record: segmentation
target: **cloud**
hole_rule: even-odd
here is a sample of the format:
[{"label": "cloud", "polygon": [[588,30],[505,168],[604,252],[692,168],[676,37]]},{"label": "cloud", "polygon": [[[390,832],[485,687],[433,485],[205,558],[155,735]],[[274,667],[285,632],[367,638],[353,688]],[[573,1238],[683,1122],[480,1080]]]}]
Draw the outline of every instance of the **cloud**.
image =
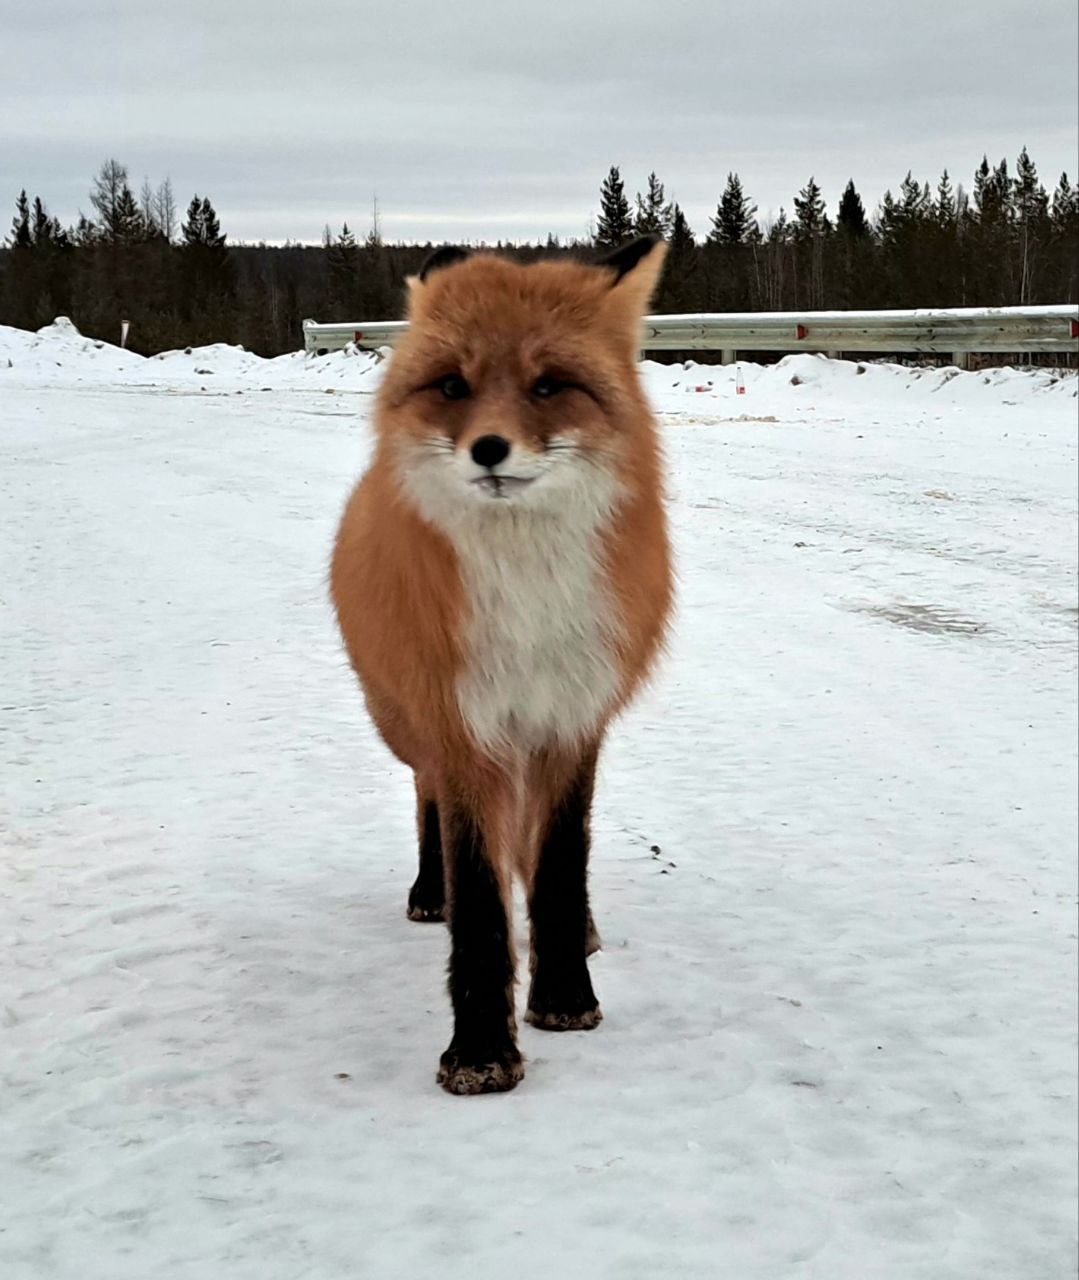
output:
[{"label": "cloud", "polygon": [[135,183],[171,174],[179,199],[208,192],[232,238],[318,238],[324,223],[365,226],[376,191],[388,237],[438,240],[585,234],[606,168],[619,163],[632,192],[653,167],[702,233],[729,171],[736,170],[763,214],[785,205],[812,174],[833,204],[850,176],[870,208],[910,170],[933,183],[944,166],[966,184],[984,149],[993,161],[1028,145],[1048,185],[1076,166],[1077,12],[1074,0],[992,0],[951,6],[919,0],[893,5],[765,0],[740,8],[695,0],[665,7],[637,0],[534,4],[470,0],[298,8],[281,0],[220,4],[197,0],[171,10],[119,0],[93,6],[50,0],[7,23],[0,59],[0,197],[27,187],[67,221],[85,206],[90,177],[108,155],[126,162]]}]

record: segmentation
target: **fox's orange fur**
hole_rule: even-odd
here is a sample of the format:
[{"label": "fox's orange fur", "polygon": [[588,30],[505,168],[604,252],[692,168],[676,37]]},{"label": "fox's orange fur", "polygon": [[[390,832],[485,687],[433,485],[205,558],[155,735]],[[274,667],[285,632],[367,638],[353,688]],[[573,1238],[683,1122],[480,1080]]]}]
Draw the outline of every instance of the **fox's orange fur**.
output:
[{"label": "fox's orange fur", "polygon": [[[662,644],[672,595],[658,440],[636,369],[640,322],[659,274],[665,246],[640,250],[630,269],[562,262],[521,266],[488,253],[453,262],[410,284],[410,326],[390,361],[377,401],[375,457],[346,507],[333,557],[331,587],[341,631],[375,723],[391,750],[415,771],[421,826],[427,804],[440,808],[451,921],[457,923],[454,841],[460,837],[448,814],[473,814],[483,853],[505,904],[515,870],[531,894],[541,850],[548,847],[564,795],[580,775],[586,819],[594,757],[610,722],[646,678]],[[454,1060],[441,1079],[457,1093],[513,1086],[521,1069],[483,1074],[487,1064]],[[494,436],[510,447],[509,456],[492,467],[477,464],[469,450]]]}]

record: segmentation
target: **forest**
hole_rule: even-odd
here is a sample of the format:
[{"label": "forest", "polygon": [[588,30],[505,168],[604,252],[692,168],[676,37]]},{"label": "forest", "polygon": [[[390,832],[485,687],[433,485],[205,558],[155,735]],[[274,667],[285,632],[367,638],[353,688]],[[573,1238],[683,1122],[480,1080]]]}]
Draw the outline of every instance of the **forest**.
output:
[{"label": "forest", "polygon": [[[654,309],[664,313],[1058,304],[1079,301],[1079,190],[1063,173],[1049,192],[1025,147],[1011,170],[1005,158],[993,167],[983,156],[968,190],[944,171],[934,187],[909,173],[869,211],[852,178],[830,212],[825,195],[812,176],[775,218],[763,221],[736,171],[717,184],[718,200],[708,226],[693,228],[654,171],[631,197],[617,165],[603,178],[590,236],[566,242],[552,235],[544,242],[488,245],[525,261],[568,255],[593,259],[635,234],[658,231],[670,244],[669,262]],[[33,330],[65,314],[87,335],[118,342],[122,319],[130,323],[129,347],[143,353],[215,342],[236,343],[265,356],[302,347],[301,320],[344,321],[398,318],[403,308],[404,283],[434,246],[385,242],[376,213],[367,235],[327,227],[321,244],[231,243],[208,194],[194,194],[184,207],[177,204],[169,179],[134,192],[124,165],[110,158],[91,181],[89,214],[64,227],[39,195],[17,194],[12,225],[0,253],[0,323]]]}]

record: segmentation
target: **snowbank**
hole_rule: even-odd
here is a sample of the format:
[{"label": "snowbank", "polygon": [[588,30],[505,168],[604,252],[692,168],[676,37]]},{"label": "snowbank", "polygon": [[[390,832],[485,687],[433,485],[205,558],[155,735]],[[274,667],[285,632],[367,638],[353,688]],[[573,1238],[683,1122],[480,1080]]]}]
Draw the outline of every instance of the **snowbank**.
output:
[{"label": "snowbank", "polygon": [[[831,359],[811,354],[794,354],[770,366],[745,362],[725,367],[688,362],[674,366],[645,361],[642,368],[649,393],[662,412],[717,415],[729,406],[734,414],[760,415],[792,408],[813,411],[825,397],[832,406],[902,401],[909,404],[1004,405],[1057,397],[1076,398],[1078,385],[1075,375],[1045,368],[1003,367],[968,373],[954,368],[914,368],[890,363]],[[157,386],[206,391],[325,389],[373,392],[377,387],[384,356],[350,347],[321,357],[298,351],[270,359],[222,343],[144,357],[99,340],[84,338],[69,319],[62,317],[35,333],[0,325],[0,387],[80,384]],[[736,380],[740,371],[745,394],[737,395]]]}]

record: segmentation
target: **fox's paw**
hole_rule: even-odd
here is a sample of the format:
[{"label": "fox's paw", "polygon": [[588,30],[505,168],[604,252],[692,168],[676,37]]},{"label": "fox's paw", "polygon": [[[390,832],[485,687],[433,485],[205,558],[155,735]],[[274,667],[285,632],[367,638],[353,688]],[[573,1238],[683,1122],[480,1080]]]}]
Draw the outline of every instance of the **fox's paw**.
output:
[{"label": "fox's paw", "polygon": [[592,1030],[602,1021],[602,1012],[598,1005],[593,1009],[570,1013],[547,1010],[541,1012],[531,1009],[526,1010],[525,1021],[539,1029],[553,1031]]},{"label": "fox's paw", "polygon": [[407,916],[409,920],[428,923],[439,922],[444,922],[446,918],[445,905],[439,905],[429,906],[410,902],[407,908]]},{"label": "fox's paw", "polygon": [[554,1031],[590,1030],[596,1027],[602,1019],[602,1013],[586,972],[578,980],[553,982],[538,972],[531,985],[525,1017],[527,1022],[539,1029]]},{"label": "fox's paw", "polygon": [[461,1096],[512,1090],[524,1076],[524,1066],[520,1052],[511,1044],[501,1049],[474,1054],[452,1047],[442,1055],[436,1081],[449,1093]]},{"label": "fox's paw", "polygon": [[441,882],[433,884],[417,879],[410,889],[407,905],[407,915],[410,920],[420,922],[444,922],[447,918],[444,889]]}]

